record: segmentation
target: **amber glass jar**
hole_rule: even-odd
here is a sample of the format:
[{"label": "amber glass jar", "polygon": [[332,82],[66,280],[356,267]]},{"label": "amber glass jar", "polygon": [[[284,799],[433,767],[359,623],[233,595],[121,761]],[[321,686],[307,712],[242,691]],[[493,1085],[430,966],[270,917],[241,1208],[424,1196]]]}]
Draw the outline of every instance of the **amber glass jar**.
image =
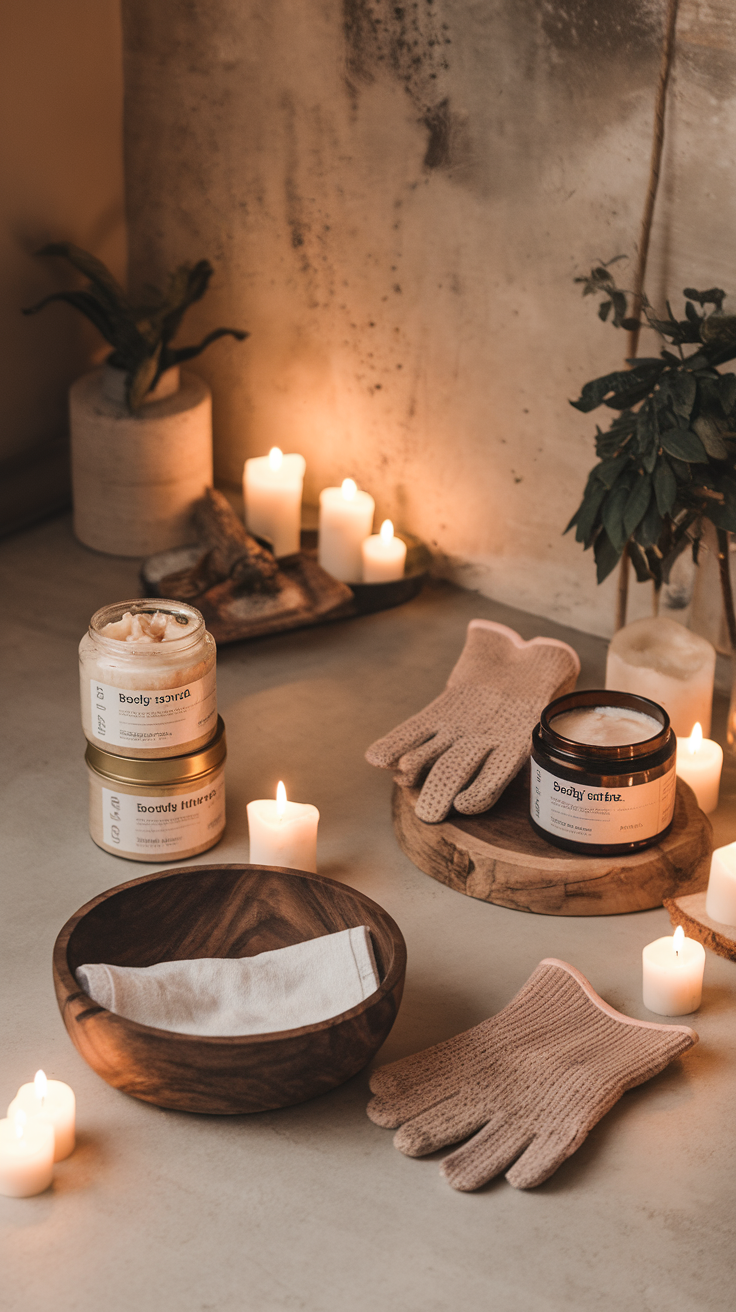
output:
[{"label": "amber glass jar", "polygon": [[[546,707],[532,736],[530,818],[533,829],[550,843],[571,851],[600,856],[632,852],[654,845],[668,833],[674,816],[676,777],[676,738],[664,709],[653,701],[633,694],[604,690],[586,690],[561,696]],[[624,737],[633,720],[640,740],[624,742],[578,741],[574,735],[575,718],[569,712],[600,711],[598,719],[616,726],[617,719],[623,727],[618,737]],[[565,727],[564,733],[554,726],[556,721]]]}]

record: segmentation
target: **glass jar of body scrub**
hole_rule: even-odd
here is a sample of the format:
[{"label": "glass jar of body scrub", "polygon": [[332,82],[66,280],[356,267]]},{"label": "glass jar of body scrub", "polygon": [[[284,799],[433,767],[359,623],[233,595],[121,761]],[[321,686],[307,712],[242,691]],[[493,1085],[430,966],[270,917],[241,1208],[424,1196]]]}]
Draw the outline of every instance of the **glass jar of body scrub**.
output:
[{"label": "glass jar of body scrub", "polygon": [[185,603],[169,600],[132,600],[109,605],[96,612],[79,647],[82,724],[86,739],[111,754],[134,758],[157,759],[178,756],[198,750],[214,736],[217,724],[216,673],[216,644],[199,611]]},{"label": "glass jar of body scrub", "polygon": [[221,838],[225,825],[225,797],[224,772],[226,753],[225,726],[219,716],[215,736],[204,749],[178,757],[154,760],[121,758],[89,742],[85,755],[89,779],[89,825],[92,841],[105,850],[131,860],[155,862],[187,859],[214,846]]},{"label": "glass jar of body scrub", "polygon": [[674,815],[676,780],[676,738],[664,709],[656,703],[638,695],[614,691],[586,690],[559,697],[545,708],[532,737],[530,820],[535,831],[551,843],[574,852],[603,856],[637,851],[661,840],[669,831]]}]

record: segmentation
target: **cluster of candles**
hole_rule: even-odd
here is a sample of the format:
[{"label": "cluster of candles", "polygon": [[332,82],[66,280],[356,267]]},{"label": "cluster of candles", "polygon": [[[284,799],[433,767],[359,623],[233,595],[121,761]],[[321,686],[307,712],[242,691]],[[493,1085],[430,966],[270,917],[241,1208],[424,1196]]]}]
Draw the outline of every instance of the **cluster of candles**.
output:
[{"label": "cluster of candles", "polygon": [[[373,497],[358,488],[354,480],[346,478],[340,487],[327,487],[320,493],[318,557],[320,565],[335,578],[347,583],[388,581],[404,577],[407,544],[395,536],[392,522],[385,519],[378,534],[372,533],[375,504]],[[283,454],[279,448],[272,448],[268,456],[247,459],[244,466],[243,485],[246,525],[250,532],[271,542],[276,558],[292,554],[300,549],[302,491],[306,462],[300,454]]]},{"label": "cluster of candles", "polygon": [[23,1084],[8,1108],[6,1119],[0,1120],[0,1194],[11,1197],[27,1197],[43,1192],[52,1183],[54,1163],[66,1159],[75,1147],[76,1096],[67,1084],[56,1080],[48,1080],[44,1072],[39,1069],[32,1083]]}]

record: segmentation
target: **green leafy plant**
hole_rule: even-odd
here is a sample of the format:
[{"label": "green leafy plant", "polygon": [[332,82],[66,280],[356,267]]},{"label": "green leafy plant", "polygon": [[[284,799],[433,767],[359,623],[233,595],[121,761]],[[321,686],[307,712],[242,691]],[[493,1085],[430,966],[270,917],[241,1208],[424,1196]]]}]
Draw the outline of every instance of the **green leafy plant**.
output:
[{"label": "green leafy plant", "polygon": [[[611,573],[624,552],[628,553],[640,582],[650,578],[659,589],[680,553],[690,547],[697,562],[704,520],[710,520],[717,531],[724,601],[732,644],[736,650],[736,627],[728,571],[728,531],[736,532],[736,374],[720,372],[719,367],[736,357],[736,316],[723,313],[724,291],[717,287],[702,291],[686,287],[684,318],[676,318],[668,301],[666,318],[657,317],[645,295],[641,304],[647,322],[666,342],[659,356],[629,359],[628,366],[586,383],[573,407],[586,414],[602,405],[617,413],[606,430],[596,425],[596,464],[589,475],[581,503],[565,531],[576,528],[576,539],[594,553],[599,583]],[[628,293],[617,286],[610,267],[614,260],[596,265],[587,276],[574,280],[583,284],[583,295],[602,295],[598,317],[630,332],[638,320],[627,317]]]},{"label": "green leafy plant", "polygon": [[69,242],[47,244],[38,255],[63,257],[88,279],[88,288],[52,293],[35,305],[23,310],[23,314],[34,314],[53,301],[66,302],[82,312],[95,326],[113,349],[107,360],[109,364],[124,371],[126,375],[125,390],[126,402],[131,411],[138,410],[165,370],[196,357],[214,341],[229,335],[240,341],[250,336],[246,331],[220,327],[210,332],[197,345],[176,348],[171,345],[188,308],[204,296],[214,270],[208,260],[201,260],[194,265],[184,264],[169,276],[165,293],[152,288],[151,303],[144,305],[132,305],[122,288],[103,263],[87,252]]}]

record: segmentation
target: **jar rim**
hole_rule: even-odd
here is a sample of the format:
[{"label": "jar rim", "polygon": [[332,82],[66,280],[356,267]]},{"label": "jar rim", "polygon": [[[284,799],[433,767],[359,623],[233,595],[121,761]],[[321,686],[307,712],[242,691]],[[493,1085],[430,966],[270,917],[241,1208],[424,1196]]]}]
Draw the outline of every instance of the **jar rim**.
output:
[{"label": "jar rim", "polygon": [[[137,598],[109,604],[97,610],[89,621],[88,632],[92,640],[106,652],[139,656],[144,654],[153,659],[161,659],[166,652],[170,655],[179,653],[201,640],[206,631],[204,618],[199,610],[185,602],[164,598]],[[158,643],[124,642],[117,638],[108,637],[101,631],[105,625],[119,621],[126,612],[151,615],[161,613],[183,619],[187,625],[187,632],[180,637]],[[190,620],[195,623],[190,627]]]},{"label": "jar rim", "polygon": [[210,773],[225,761],[227,752],[225,726],[222,717],[218,715],[216,731],[206,746],[181,756],[160,758],[130,758],[117,756],[88,741],[85,756],[86,763],[95,773],[118,785],[175,786],[194,781]]},{"label": "jar rim", "polygon": [[[572,761],[589,763],[593,758],[608,762],[639,760],[652,756],[666,746],[674,736],[669,717],[663,707],[651,699],[636,694],[605,689],[586,689],[562,695],[547,705],[541,713],[539,727],[541,741],[553,750],[556,756]],[[636,711],[656,720],[662,728],[650,738],[630,744],[609,745],[582,743],[564,736],[552,727],[552,720],[565,712],[583,708],[609,706]]]}]

